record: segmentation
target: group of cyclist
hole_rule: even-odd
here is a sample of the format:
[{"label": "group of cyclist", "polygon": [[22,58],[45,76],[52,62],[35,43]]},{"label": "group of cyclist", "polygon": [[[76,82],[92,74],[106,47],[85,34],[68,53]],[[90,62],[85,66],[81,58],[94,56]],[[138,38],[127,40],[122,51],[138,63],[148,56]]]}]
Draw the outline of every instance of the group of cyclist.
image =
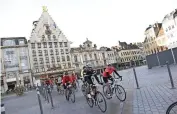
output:
[{"label": "group of cyclist", "polygon": [[[89,65],[85,65],[87,66],[84,66],[81,72],[81,80],[82,78],[83,82],[87,82],[90,85],[95,85],[93,81],[92,80],[92,75],[95,78],[98,83],[98,84],[103,85],[102,81],[101,83],[98,77],[97,76],[97,72]],[[64,72],[63,76],[61,77],[59,77],[58,82],[58,86],[60,86],[62,84],[65,91],[67,89],[68,85],[72,85],[76,86],[76,83],[77,77],[74,72],[72,74],[68,74],[68,72]],[[121,76],[120,76],[116,70],[112,65],[108,64],[102,74],[104,83],[109,87],[108,80],[111,80],[113,83],[113,78],[111,74],[114,72],[118,77],[119,78],[123,77]]]}]

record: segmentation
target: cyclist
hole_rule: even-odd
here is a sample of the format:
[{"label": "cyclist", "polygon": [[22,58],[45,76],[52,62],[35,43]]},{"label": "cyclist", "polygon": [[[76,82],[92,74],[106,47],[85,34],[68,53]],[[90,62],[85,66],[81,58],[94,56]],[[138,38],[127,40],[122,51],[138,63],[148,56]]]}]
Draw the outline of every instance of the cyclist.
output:
[{"label": "cyclist", "polygon": [[[87,65],[88,66],[85,66],[83,71],[84,81],[86,81],[89,85],[91,85],[95,85],[92,80],[91,77],[94,76],[98,83],[102,85],[102,82],[101,84],[97,76],[95,71],[94,71],[92,67]],[[90,88],[86,88],[86,93],[89,98],[92,96],[90,96],[91,92],[90,94],[91,91],[89,90],[91,90],[90,86],[88,87]],[[94,86],[92,86],[92,87],[93,87]]]},{"label": "cyclist", "polygon": [[96,72],[95,72],[91,66],[87,65],[83,67],[82,76],[84,79],[84,81],[86,81],[90,84],[94,85],[93,81],[92,81],[91,77],[94,76],[98,83],[101,84],[102,84],[97,76]]},{"label": "cyclist", "polygon": [[74,71],[73,71],[71,75],[71,77],[73,82],[73,86],[76,87],[76,84],[77,78]]},{"label": "cyclist", "polygon": [[66,90],[68,86],[68,85],[72,84],[73,80],[72,82],[72,78],[68,75],[68,72],[65,72],[62,79],[62,83],[65,91],[65,96],[66,94]]},{"label": "cyclist", "polygon": [[59,86],[60,88],[62,81],[62,77],[64,76],[60,76],[58,77],[57,86],[57,91],[59,91]]},{"label": "cyclist", "polygon": [[104,84],[105,82],[110,90],[109,86],[110,88],[108,81],[109,80],[111,80],[113,85],[113,79],[113,78],[111,74],[114,72],[119,78],[122,78],[122,75],[121,77],[113,66],[110,65],[112,64],[108,64],[105,69],[102,75],[103,75],[103,78]]}]

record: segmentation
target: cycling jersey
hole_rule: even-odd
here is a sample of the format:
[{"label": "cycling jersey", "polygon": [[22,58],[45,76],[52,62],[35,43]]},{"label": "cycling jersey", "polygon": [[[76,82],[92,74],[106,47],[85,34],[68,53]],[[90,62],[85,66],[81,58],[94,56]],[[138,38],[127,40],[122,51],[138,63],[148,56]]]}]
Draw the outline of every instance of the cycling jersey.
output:
[{"label": "cycling jersey", "polygon": [[73,82],[72,78],[68,75],[64,76],[63,75],[62,84],[71,83]]},{"label": "cycling jersey", "polygon": [[106,67],[105,71],[103,73],[103,77],[107,77],[111,75],[112,73],[116,71],[116,69],[114,67],[110,66],[108,67]]}]

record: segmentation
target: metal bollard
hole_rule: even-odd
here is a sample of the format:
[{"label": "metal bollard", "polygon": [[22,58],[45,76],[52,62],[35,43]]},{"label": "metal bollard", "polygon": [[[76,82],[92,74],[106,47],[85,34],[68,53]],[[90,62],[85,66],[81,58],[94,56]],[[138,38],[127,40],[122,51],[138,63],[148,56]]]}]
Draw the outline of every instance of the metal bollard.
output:
[{"label": "metal bollard", "polygon": [[43,92],[45,100],[46,101],[47,100],[46,96],[46,92],[44,86],[43,88]]},{"label": "metal bollard", "polygon": [[5,114],[5,108],[4,104],[1,104],[1,114]]},{"label": "metal bollard", "polygon": [[137,89],[140,89],[137,78],[136,72],[134,66],[133,69],[134,74],[137,87]]},{"label": "metal bollard", "polygon": [[172,89],[175,89],[173,80],[171,72],[169,65],[169,63],[170,62],[166,61],[168,71],[170,79]]},{"label": "metal bollard", "polygon": [[43,114],[43,110],[41,101],[40,96],[39,88],[37,88],[37,93],[39,105],[40,109],[40,113]]},{"label": "metal bollard", "polygon": [[47,102],[49,103],[49,100],[48,94],[47,90],[48,92],[47,87],[46,85],[45,89],[45,93]]},{"label": "metal bollard", "polygon": [[48,92],[51,102],[52,110],[54,108],[53,101],[51,93],[51,90],[50,89],[52,88],[48,87]]}]

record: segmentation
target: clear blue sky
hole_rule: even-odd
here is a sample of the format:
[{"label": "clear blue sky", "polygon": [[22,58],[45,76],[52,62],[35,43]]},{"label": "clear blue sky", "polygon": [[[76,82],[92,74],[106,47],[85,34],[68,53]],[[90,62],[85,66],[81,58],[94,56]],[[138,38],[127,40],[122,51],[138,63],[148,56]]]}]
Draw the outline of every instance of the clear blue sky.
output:
[{"label": "clear blue sky", "polygon": [[38,20],[41,15],[43,5],[48,7],[48,11],[58,26],[63,32],[69,40],[73,42],[73,46],[77,46],[86,40],[86,36],[87,37],[99,46],[112,46],[117,44],[118,40],[129,42],[136,42],[144,40],[144,30],[151,24],[155,23],[156,21],[161,22],[164,16],[169,13],[177,7],[177,0],[0,0],[0,37],[7,37],[24,36],[29,39],[32,28],[33,28],[32,23],[34,20]]}]

